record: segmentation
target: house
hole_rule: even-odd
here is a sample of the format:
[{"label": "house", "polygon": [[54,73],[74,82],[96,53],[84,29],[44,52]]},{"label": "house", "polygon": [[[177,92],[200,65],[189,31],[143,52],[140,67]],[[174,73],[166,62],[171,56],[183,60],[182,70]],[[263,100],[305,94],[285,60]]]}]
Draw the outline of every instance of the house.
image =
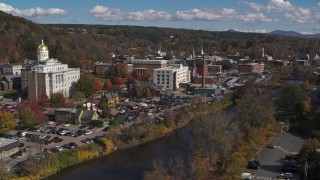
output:
[{"label": "house", "polygon": [[3,91],[14,89],[18,91],[21,89],[21,75],[6,75],[1,79],[0,84],[0,90]]},{"label": "house", "polygon": [[98,120],[99,116],[96,111],[90,110],[78,110],[76,115],[76,119],[74,123],[77,124],[86,124],[93,120]]},{"label": "house", "polygon": [[109,73],[110,68],[111,70],[112,64],[103,63],[99,62],[100,63],[96,63],[94,66],[94,70],[95,74],[100,75],[108,75]]},{"label": "house", "polygon": [[23,66],[23,63],[13,63],[9,64],[6,64],[2,65],[2,71],[3,75],[19,75],[21,74],[21,70]]},{"label": "house", "polygon": [[91,121],[92,120],[98,120],[99,116],[96,111],[90,110],[78,110],[74,108],[59,108],[55,110],[55,121],[60,123],[77,124],[85,124]]},{"label": "house", "polygon": [[75,122],[76,117],[77,109],[73,108],[59,108],[55,110],[55,121],[61,123],[65,123],[74,124]]},{"label": "house", "polygon": [[108,93],[102,92],[102,97],[101,95],[102,102],[104,101],[110,106],[108,107],[113,107],[117,105],[119,102],[119,95],[116,93],[110,92]]},{"label": "house", "polygon": [[8,157],[18,152],[19,151],[19,147],[20,143],[19,141],[13,139],[1,138],[0,139],[0,158],[3,158]]}]

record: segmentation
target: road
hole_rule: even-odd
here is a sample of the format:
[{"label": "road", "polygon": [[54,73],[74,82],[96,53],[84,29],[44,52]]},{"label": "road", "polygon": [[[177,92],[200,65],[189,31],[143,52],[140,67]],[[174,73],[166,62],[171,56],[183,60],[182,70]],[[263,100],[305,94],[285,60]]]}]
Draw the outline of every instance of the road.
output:
[{"label": "road", "polygon": [[[278,136],[271,140],[271,143],[277,147],[275,149],[271,149],[265,148],[261,151],[257,160],[259,160],[261,165],[259,170],[255,170],[249,169],[248,168],[246,172],[250,172],[254,176],[252,180],[273,180],[273,178],[281,174],[281,169],[283,161],[282,159],[287,155],[291,153],[296,153],[299,151],[305,140],[297,136],[290,134],[286,132],[281,132]],[[297,172],[292,174],[294,175],[293,179],[296,180],[300,179],[300,174],[301,173]]]}]

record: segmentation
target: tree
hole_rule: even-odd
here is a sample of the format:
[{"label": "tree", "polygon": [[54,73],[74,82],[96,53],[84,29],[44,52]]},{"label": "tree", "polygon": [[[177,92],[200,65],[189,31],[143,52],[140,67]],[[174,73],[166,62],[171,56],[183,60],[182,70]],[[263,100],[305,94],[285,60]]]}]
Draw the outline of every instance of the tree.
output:
[{"label": "tree", "polygon": [[58,92],[60,93],[53,93],[51,96],[50,101],[52,106],[55,107],[63,107],[65,104],[66,100],[63,94],[64,93]]},{"label": "tree", "polygon": [[171,112],[170,110],[165,110],[164,113],[164,125],[165,123],[166,127],[172,128],[170,127],[174,127],[175,123],[174,121],[174,117]]},{"label": "tree", "polygon": [[0,110],[0,134],[6,134],[11,131],[11,130],[15,128],[16,124],[16,121],[13,114],[11,112]]},{"label": "tree", "polygon": [[45,108],[50,106],[49,98],[45,92],[42,92],[41,97],[39,100],[40,107],[41,106]]},{"label": "tree", "polygon": [[280,93],[280,96],[277,102],[278,102],[279,107],[294,115],[303,115],[304,108],[303,107],[303,102],[305,99],[306,93],[302,90],[300,86],[298,86],[294,85],[288,84],[284,86]]},{"label": "tree", "polygon": [[150,69],[145,69],[144,74],[143,72],[142,78],[143,80],[148,81],[152,79],[153,77],[153,71]]},{"label": "tree", "polygon": [[305,114],[309,114],[311,111],[312,105],[311,104],[311,100],[310,96],[306,96],[306,97],[303,103],[304,107],[304,112]]},{"label": "tree", "polygon": [[76,84],[76,91],[82,92],[84,93],[86,97],[88,97],[94,94],[95,93],[95,89],[94,78],[92,75],[81,75],[80,78]]},{"label": "tree", "polygon": [[121,63],[117,63],[119,64],[113,64],[109,72],[109,75],[112,77],[116,77],[127,78],[128,73],[126,72],[128,72],[127,69],[127,64]]},{"label": "tree", "polygon": [[309,139],[307,140],[306,140],[299,152],[298,156],[298,160],[301,160],[299,161],[304,162],[306,159],[309,162],[311,162],[315,160],[316,152],[315,150],[320,148],[320,141],[316,139]]},{"label": "tree", "polygon": [[113,84],[118,85],[123,85],[124,83],[124,79],[120,77],[112,77],[111,79]]},{"label": "tree", "polygon": [[152,164],[151,171],[145,171],[143,174],[144,177],[142,178],[145,180],[169,180],[171,179],[168,173],[168,171],[163,165],[161,161],[153,161]]},{"label": "tree", "polygon": [[94,78],[94,85],[95,91],[99,91],[103,89],[103,85],[101,81],[97,78]]},{"label": "tree", "polygon": [[19,122],[20,126],[24,128],[28,128],[34,125],[35,124],[36,124],[35,114],[32,109],[31,109],[27,107],[23,107],[20,112],[19,115],[19,120],[20,120]]},{"label": "tree", "polygon": [[75,93],[72,98],[73,98],[75,102],[80,103],[85,100],[85,96],[83,92],[80,92],[79,91],[75,92]]},{"label": "tree", "polygon": [[140,97],[142,97],[143,93],[143,90],[141,86],[136,86],[134,90],[135,92],[135,96]]},{"label": "tree", "polygon": [[113,86],[110,80],[108,80],[104,83],[104,87],[103,88],[107,90],[111,90]]},{"label": "tree", "polygon": [[43,113],[42,109],[37,101],[31,101],[33,102],[25,101],[21,103],[21,109],[26,108],[28,108],[34,112],[34,115],[35,123],[40,123],[44,122],[45,118],[44,114]]},{"label": "tree", "polygon": [[309,80],[305,79],[307,80],[304,80],[303,84],[301,85],[303,89],[308,89],[310,86]]},{"label": "tree", "polygon": [[274,121],[274,116],[273,118],[274,111],[272,99],[265,95],[257,95],[259,96],[249,93],[244,95],[243,95],[238,103],[237,108],[237,120],[240,127],[240,130],[246,135],[249,133],[252,128],[260,128],[264,127],[269,123],[273,121]]},{"label": "tree", "polygon": [[144,90],[144,94],[146,97],[150,97],[151,95],[150,89],[147,87],[145,87]]},{"label": "tree", "polygon": [[104,118],[111,116],[110,115],[111,110],[109,106],[106,102],[101,102],[100,104],[100,108],[102,112],[101,113],[101,117]]}]

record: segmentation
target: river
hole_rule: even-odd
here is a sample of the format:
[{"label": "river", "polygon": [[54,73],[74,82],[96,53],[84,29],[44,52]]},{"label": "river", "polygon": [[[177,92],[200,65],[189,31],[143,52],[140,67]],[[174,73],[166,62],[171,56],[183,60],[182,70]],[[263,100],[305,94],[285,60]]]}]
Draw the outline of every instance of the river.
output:
[{"label": "river", "polygon": [[117,151],[105,157],[95,159],[63,169],[58,173],[45,179],[48,180],[69,180],[73,179],[78,180],[85,180],[92,179],[96,180],[105,179],[109,179],[114,180],[119,179],[123,180],[128,179],[128,180],[141,179],[143,178],[143,171],[148,170],[153,160],[156,159],[160,160],[164,163],[168,163],[172,159],[179,157],[186,158],[188,157],[188,150],[192,142],[192,138],[189,129],[186,127],[172,133],[171,135],[164,137],[148,143],[131,148]]}]

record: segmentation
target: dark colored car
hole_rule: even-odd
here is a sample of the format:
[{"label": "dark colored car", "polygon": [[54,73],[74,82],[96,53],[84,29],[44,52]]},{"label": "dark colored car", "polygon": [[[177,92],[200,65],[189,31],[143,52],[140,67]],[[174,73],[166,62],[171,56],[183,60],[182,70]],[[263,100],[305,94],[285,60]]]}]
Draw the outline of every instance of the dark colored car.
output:
[{"label": "dark colored car", "polygon": [[58,143],[63,141],[63,139],[58,137],[54,137],[53,140],[54,143]]},{"label": "dark colored car", "polygon": [[24,143],[20,143],[19,148],[20,148],[24,147]]},{"label": "dark colored car", "polygon": [[266,147],[266,148],[273,149],[275,148],[275,146],[271,144],[267,144]]},{"label": "dark colored car", "polygon": [[260,162],[256,160],[251,160],[253,161],[249,161],[247,165],[247,168],[250,169],[255,169],[256,170],[260,168]]}]

